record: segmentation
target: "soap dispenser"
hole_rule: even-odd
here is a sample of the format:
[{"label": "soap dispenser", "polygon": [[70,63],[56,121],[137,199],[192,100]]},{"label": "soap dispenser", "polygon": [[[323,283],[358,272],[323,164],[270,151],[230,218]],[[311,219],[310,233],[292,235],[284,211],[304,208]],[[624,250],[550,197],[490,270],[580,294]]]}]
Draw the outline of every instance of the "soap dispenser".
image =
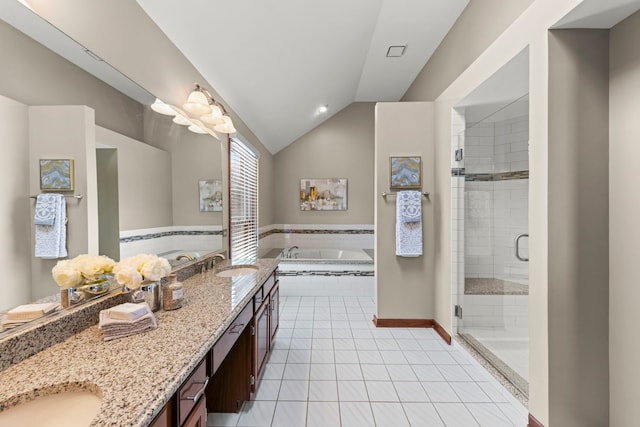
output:
[{"label": "soap dispenser", "polygon": [[170,281],[163,289],[163,310],[172,310],[177,309],[182,307],[184,298],[183,286],[182,283],[177,280],[177,274],[169,274]]}]

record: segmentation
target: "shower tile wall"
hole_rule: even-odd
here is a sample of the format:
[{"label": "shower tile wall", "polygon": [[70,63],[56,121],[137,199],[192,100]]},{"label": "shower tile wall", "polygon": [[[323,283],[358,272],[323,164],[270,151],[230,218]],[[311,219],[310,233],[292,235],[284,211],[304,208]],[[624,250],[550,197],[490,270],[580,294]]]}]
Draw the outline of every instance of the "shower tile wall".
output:
[{"label": "shower tile wall", "polygon": [[[520,233],[527,232],[528,214],[528,178],[527,179],[505,180],[465,181],[465,188],[465,277],[474,278],[497,278],[527,284],[528,266],[514,257],[514,237]],[[480,124],[465,130],[465,175],[481,173],[490,174],[528,170],[528,115],[492,123]],[[528,256],[528,239],[524,238],[521,242],[521,255]]]}]

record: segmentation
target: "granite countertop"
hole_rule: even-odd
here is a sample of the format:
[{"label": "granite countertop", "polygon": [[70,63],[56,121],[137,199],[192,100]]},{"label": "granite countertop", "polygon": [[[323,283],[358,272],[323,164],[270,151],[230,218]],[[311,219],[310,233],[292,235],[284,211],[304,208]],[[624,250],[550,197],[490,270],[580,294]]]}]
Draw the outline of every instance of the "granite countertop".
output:
[{"label": "granite countertop", "polygon": [[[91,426],[148,426],[246,304],[258,288],[277,267],[277,259],[260,259],[258,274],[233,278],[217,278],[214,271],[198,274],[183,281],[186,302],[180,310],[155,312],[159,328],[149,332],[105,343],[101,331],[95,325],[23,361],[0,372],[0,410],[37,396],[68,390],[90,390],[102,396],[102,405]],[[229,261],[218,263],[218,268],[229,266]]]}]

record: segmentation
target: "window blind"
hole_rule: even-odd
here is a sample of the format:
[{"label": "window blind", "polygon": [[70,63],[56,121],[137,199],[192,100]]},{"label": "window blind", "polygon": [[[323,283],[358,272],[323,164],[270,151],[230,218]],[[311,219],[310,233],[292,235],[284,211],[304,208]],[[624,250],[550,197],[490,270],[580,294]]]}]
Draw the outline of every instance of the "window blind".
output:
[{"label": "window blind", "polygon": [[230,142],[230,254],[231,260],[240,260],[255,261],[257,257],[258,237],[258,156],[246,145],[240,140],[232,138]]}]

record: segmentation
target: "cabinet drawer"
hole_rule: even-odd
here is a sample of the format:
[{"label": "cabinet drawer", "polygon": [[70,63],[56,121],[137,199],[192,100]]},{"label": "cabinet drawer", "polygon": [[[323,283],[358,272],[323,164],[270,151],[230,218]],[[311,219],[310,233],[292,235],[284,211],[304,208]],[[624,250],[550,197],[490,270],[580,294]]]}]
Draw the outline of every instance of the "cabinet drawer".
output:
[{"label": "cabinet drawer", "polygon": [[212,354],[212,367],[211,374],[213,375],[221,364],[237,340],[244,330],[250,323],[253,316],[253,308],[250,301],[235,319],[225,332],[216,342],[213,347]]},{"label": "cabinet drawer", "polygon": [[209,380],[206,374],[206,360],[203,360],[189,377],[178,390],[177,395],[178,400],[177,409],[177,417],[179,421],[179,425],[182,425],[189,415],[191,411],[204,393]]},{"label": "cabinet drawer", "polygon": [[274,271],[265,282],[262,287],[264,295],[264,299],[269,294],[274,285],[276,281],[276,276]]}]

